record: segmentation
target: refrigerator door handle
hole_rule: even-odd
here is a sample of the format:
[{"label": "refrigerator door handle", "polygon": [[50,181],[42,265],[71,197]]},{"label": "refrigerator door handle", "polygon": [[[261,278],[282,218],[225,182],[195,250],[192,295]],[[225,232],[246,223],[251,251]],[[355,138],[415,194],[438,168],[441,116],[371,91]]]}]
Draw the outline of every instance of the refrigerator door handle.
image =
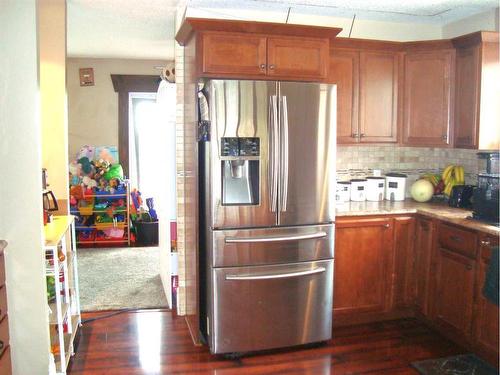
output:
[{"label": "refrigerator door handle", "polygon": [[301,234],[285,236],[273,236],[239,237],[226,237],[224,240],[225,243],[251,243],[274,242],[280,242],[302,240],[313,239],[317,239],[326,237],[327,233],[323,231],[319,231],[314,233]]},{"label": "refrigerator door handle", "polygon": [[297,277],[311,275],[316,274],[323,273],[327,270],[323,267],[319,267],[314,269],[296,272],[286,272],[275,274],[257,274],[251,275],[253,274],[241,275],[226,275],[225,280],[245,281],[250,280],[257,280],[276,279]]},{"label": "refrigerator door handle", "polygon": [[280,209],[282,212],[286,212],[287,208],[288,182],[289,153],[288,118],[287,97],[283,95],[282,100],[282,138],[281,147],[282,145],[281,153],[282,151],[281,160],[281,181],[282,179],[281,188],[281,202]]},{"label": "refrigerator door handle", "polygon": [[272,95],[270,98],[270,114],[271,126],[270,132],[271,134],[269,146],[270,145],[269,161],[270,169],[269,189],[271,212],[276,212],[277,210],[278,196],[277,198],[278,170],[278,156],[277,158],[278,150],[278,122],[277,99],[277,95]]}]

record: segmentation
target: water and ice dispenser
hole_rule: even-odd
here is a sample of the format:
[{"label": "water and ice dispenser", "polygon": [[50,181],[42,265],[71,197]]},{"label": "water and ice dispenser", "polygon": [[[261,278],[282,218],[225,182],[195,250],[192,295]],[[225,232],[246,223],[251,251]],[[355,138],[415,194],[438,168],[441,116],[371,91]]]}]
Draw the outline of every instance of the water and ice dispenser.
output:
[{"label": "water and ice dispenser", "polygon": [[260,201],[259,191],[260,179],[260,159],[260,145],[259,138],[255,137],[223,137],[221,139],[222,205],[258,205]]}]

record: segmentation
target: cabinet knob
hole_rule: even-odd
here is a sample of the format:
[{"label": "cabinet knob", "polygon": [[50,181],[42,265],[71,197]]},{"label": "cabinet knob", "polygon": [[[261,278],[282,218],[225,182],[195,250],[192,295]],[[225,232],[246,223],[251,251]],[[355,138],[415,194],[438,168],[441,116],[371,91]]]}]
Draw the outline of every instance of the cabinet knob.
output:
[{"label": "cabinet knob", "polygon": [[268,67],[272,70],[274,70],[275,67],[274,64],[272,64]]},{"label": "cabinet knob", "polygon": [[473,266],[472,268],[472,265],[467,265],[466,269],[468,270],[472,270]]},{"label": "cabinet knob", "polygon": [[260,69],[263,70],[266,68],[266,64],[260,64]]},{"label": "cabinet knob", "polygon": [[480,243],[482,246],[490,246],[491,244],[490,240],[481,240]]},{"label": "cabinet knob", "polygon": [[358,138],[359,136],[359,134],[358,133],[354,133],[350,136],[353,138]]},{"label": "cabinet knob", "polygon": [[461,242],[461,238],[458,236],[453,235],[449,237],[451,238],[450,239],[456,242]]},{"label": "cabinet knob", "polygon": [[360,135],[361,138],[365,137],[365,135],[366,134],[362,133]]},{"label": "cabinet knob", "polygon": [[442,139],[443,141],[447,141],[448,139],[448,135],[446,134],[444,135],[442,135]]},{"label": "cabinet knob", "polygon": [[386,223],[388,224],[384,224],[383,227],[385,228],[389,228],[390,226],[390,224]]}]

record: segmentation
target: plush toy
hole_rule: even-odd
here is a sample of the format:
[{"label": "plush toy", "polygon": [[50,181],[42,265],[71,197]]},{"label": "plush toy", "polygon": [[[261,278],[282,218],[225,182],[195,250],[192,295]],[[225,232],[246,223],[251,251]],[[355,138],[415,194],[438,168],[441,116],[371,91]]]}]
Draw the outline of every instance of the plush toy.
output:
[{"label": "plush toy", "polygon": [[88,176],[84,176],[82,179],[82,186],[88,189],[92,189],[91,190],[97,186],[97,182],[93,179],[92,179]]},{"label": "plush toy", "polygon": [[110,167],[110,163],[107,161],[103,159],[99,159],[99,160],[93,162],[94,168],[95,166],[96,173],[99,177],[99,178],[103,176],[109,171]]},{"label": "plush toy", "polygon": [[77,161],[80,165],[81,163],[81,168],[82,172],[86,175],[90,175],[93,171],[93,167],[90,161],[87,157],[83,157],[77,160]]},{"label": "plush toy", "polygon": [[80,184],[81,180],[82,173],[81,169],[81,165],[76,162],[77,161],[72,161],[69,165],[69,176],[70,180],[69,182],[71,186],[75,186]]},{"label": "plush toy", "polygon": [[109,169],[103,176],[106,180],[110,181],[112,179],[116,179],[123,180],[124,175],[123,174],[123,169],[121,165],[122,164],[112,164]]},{"label": "plush toy", "polygon": [[90,161],[94,159],[95,149],[93,146],[86,145],[82,147],[77,154],[76,159],[78,160],[85,157]]}]

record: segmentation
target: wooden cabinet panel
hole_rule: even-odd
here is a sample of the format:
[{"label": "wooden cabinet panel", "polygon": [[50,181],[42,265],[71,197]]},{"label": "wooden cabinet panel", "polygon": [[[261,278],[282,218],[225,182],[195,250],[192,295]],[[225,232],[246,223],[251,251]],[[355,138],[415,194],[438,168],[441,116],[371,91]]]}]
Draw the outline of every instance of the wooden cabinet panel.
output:
[{"label": "wooden cabinet panel", "polygon": [[8,346],[9,344],[9,332],[8,321],[8,317],[6,317],[1,321],[0,322],[0,356]]},{"label": "wooden cabinet panel", "polygon": [[357,143],[359,138],[355,136],[358,132],[358,109],[359,87],[359,52],[356,51],[332,49],[330,53],[329,70],[328,82],[333,83],[337,85],[337,142],[341,144],[352,143]]},{"label": "wooden cabinet panel", "polygon": [[329,43],[328,39],[289,37],[267,37],[267,72],[269,76],[284,77],[306,78],[313,79],[325,79],[327,75],[328,71]]},{"label": "wooden cabinet panel", "polygon": [[391,288],[393,253],[393,227],[391,218],[369,219],[365,218],[353,220],[338,220],[336,225],[334,287],[334,316],[365,313],[389,311],[391,302]]},{"label": "wooden cabinet panel", "polygon": [[405,57],[405,73],[404,120],[403,143],[407,145],[426,146],[450,146],[453,137],[451,126],[453,122],[452,102],[453,98],[454,56],[454,50],[438,50],[427,52],[415,52],[407,53]]},{"label": "wooden cabinet panel", "polygon": [[261,76],[266,76],[266,38],[262,36],[253,36],[241,33],[210,32],[206,32],[201,35],[202,43],[202,63],[201,65],[203,74],[216,74],[242,76],[240,75]]},{"label": "wooden cabinet panel", "polygon": [[0,321],[6,316],[8,311],[7,308],[7,303],[6,286],[4,285],[0,287]]},{"label": "wooden cabinet panel", "polygon": [[10,347],[7,347],[7,348],[1,356],[0,359],[0,374],[4,375],[8,375],[11,374],[12,369],[11,368],[11,362]]},{"label": "wooden cabinet panel", "polygon": [[484,235],[480,237],[480,259],[478,265],[478,274],[476,286],[476,303],[474,323],[474,344],[487,359],[498,367],[499,343],[499,307],[487,300],[483,295],[482,291],[491,255],[491,246],[498,246],[498,237],[494,237]]},{"label": "wooden cabinet panel", "polygon": [[445,330],[458,337],[470,338],[472,332],[471,328],[473,308],[475,268],[475,261],[439,246],[436,251],[436,282],[433,301],[433,312],[434,321]]},{"label": "wooden cabinet panel", "polygon": [[414,262],[415,258],[414,253],[415,223],[415,219],[410,217],[394,218],[394,234],[395,260],[394,303],[394,307],[407,307],[413,304],[414,296],[413,290],[414,268]]},{"label": "wooden cabinet panel", "polygon": [[426,316],[429,316],[429,289],[431,266],[431,258],[433,246],[434,228],[432,221],[428,219],[421,218],[417,218],[416,222],[415,241],[415,295],[415,303],[419,312]]},{"label": "wooden cabinet panel", "polygon": [[456,56],[456,86],[455,139],[455,146],[465,148],[474,148],[477,144],[477,134],[479,123],[479,113],[478,109],[479,103],[480,65],[480,46],[471,46],[473,47],[462,49],[457,49]]},{"label": "wooden cabinet panel", "polygon": [[366,52],[362,51],[360,54],[360,83],[359,116],[360,142],[397,142],[398,85],[398,54],[391,52]]}]

